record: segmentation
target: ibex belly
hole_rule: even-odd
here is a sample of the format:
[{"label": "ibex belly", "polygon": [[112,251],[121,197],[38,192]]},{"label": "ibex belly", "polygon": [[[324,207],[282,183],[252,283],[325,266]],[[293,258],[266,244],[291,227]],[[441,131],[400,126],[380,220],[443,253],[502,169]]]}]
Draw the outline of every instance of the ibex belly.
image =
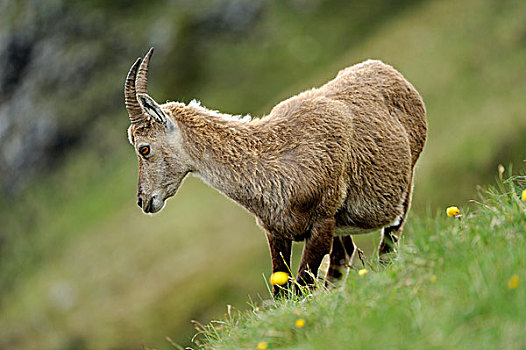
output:
[{"label": "ibex belly", "polygon": [[354,226],[337,226],[335,229],[335,235],[337,236],[356,235],[372,233],[385,227],[395,226],[399,224],[401,220],[401,216],[398,216],[395,220],[385,225],[374,228],[362,228]]}]

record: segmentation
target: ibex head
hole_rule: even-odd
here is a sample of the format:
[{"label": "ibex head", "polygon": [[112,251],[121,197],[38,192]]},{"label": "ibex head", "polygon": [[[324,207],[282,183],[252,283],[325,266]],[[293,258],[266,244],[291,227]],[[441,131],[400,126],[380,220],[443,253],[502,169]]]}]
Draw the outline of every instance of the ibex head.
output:
[{"label": "ibex head", "polygon": [[153,52],[153,48],[148,51],[143,61],[139,58],[131,68],[127,76],[125,84],[125,102],[131,124],[128,130],[129,141],[135,149],[138,157],[139,173],[137,203],[145,213],[155,213],[161,210],[164,206],[166,199],[173,196],[190,170],[188,159],[182,145],[180,134],[177,124],[170,116],[170,111],[157,103],[147,94],[147,78],[150,58]]}]

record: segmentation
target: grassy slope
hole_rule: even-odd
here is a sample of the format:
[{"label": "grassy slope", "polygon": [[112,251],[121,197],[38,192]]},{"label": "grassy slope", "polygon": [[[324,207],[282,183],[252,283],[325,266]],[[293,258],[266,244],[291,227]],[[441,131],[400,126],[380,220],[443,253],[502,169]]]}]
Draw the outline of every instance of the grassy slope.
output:
[{"label": "grassy slope", "polygon": [[[520,191],[526,187],[526,177],[515,178],[516,188],[509,181],[498,190],[492,190],[482,203],[475,204],[465,211],[461,220],[440,215],[433,219],[414,220],[409,228],[413,235],[403,243],[398,258],[387,268],[377,268],[375,264],[369,267],[370,272],[363,277],[353,271],[342,285],[330,293],[321,292],[304,301],[279,301],[266,309],[231,316],[223,322],[214,323],[201,334],[202,349],[254,349],[259,341],[266,341],[271,349],[479,349],[523,349],[526,342],[526,276],[524,268],[526,261],[526,203],[520,199]],[[293,324],[299,317],[306,320],[305,327],[299,329]],[[510,280],[516,274],[520,281],[516,288],[509,287]]]},{"label": "grassy slope", "polygon": [[[13,205],[5,205],[2,210],[13,234],[20,236],[7,253],[9,257],[0,274],[2,297],[0,305],[0,347],[7,344],[12,348],[63,348],[72,347],[105,348],[116,345],[135,347],[140,343],[161,346],[165,335],[189,333],[191,318],[205,320],[213,314],[221,314],[227,302],[242,307],[247,294],[255,295],[263,290],[260,273],[268,271],[267,247],[263,236],[248,214],[198,182],[189,180],[163,213],[154,218],[139,216],[134,204],[135,162],[122,133],[115,132],[107,139],[119,139],[123,145],[115,151],[121,161],[109,165],[98,152],[83,151],[72,156],[72,163],[43,186],[34,187],[30,196]],[[418,178],[413,208],[416,212],[428,201],[436,207],[454,200],[460,203],[471,195],[476,184],[501,161],[505,164],[521,151],[502,151],[509,149],[524,149],[524,138],[519,137],[525,128],[526,105],[521,99],[526,89],[526,57],[523,16],[526,4],[520,1],[499,2],[462,0],[458,1],[435,1],[408,12],[380,30],[363,44],[354,48],[330,68],[315,70],[319,76],[283,92],[283,97],[330,79],[339,68],[369,57],[378,57],[400,69],[423,94],[428,107],[430,127],[429,141],[417,174]],[[216,102],[225,98],[233,107],[236,96],[213,97],[215,91],[228,91],[230,86],[218,80],[203,92],[205,103],[220,109]],[[24,215],[26,206],[31,206],[31,218]],[[247,278],[233,280],[233,272]],[[113,143],[96,151],[116,148]],[[291,82],[299,78],[296,72],[290,75]],[[282,85],[268,88],[282,89]],[[243,112],[228,106],[234,112]]]}]

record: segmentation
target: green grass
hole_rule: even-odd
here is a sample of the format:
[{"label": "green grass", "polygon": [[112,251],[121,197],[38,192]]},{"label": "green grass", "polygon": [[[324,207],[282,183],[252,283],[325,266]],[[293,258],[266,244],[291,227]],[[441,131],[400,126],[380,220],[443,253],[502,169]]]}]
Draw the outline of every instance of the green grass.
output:
[{"label": "green grass", "polygon": [[[520,193],[526,186],[526,176],[513,178],[500,184],[498,189],[491,188],[481,201],[462,208],[462,218],[447,218],[443,212],[434,217],[413,218],[397,258],[387,268],[379,267],[372,261],[367,275],[361,276],[354,270],[339,287],[329,292],[325,290],[317,291],[303,300],[279,300],[266,307],[254,307],[251,312],[231,313],[224,319],[202,327],[196,338],[200,349],[255,349],[259,341],[269,343],[269,349],[523,349],[526,342],[526,276],[524,267],[526,263],[526,203],[520,199]],[[516,274],[520,281],[517,288],[510,288],[509,281]],[[301,317],[306,321],[304,328],[296,328],[294,322]]]}]

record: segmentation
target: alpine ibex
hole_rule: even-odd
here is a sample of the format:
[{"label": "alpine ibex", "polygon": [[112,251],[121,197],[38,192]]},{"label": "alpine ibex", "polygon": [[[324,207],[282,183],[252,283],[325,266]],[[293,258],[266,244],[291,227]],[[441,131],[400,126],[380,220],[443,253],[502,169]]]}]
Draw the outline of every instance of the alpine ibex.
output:
[{"label": "alpine ibex", "polygon": [[131,123],[128,130],[129,140],[136,150],[139,165],[138,204],[146,214],[162,210],[167,198],[175,195],[184,178],[191,172],[256,216],[258,224],[266,231],[272,259],[273,271],[289,271],[292,241],[306,241],[297,277],[298,283],[309,284],[313,282],[311,271],[316,273],[324,255],[330,254],[329,278],[337,279],[357,248],[350,235],[382,228],[382,237],[379,249],[380,256],[394,250],[410,205],[414,167],[426,140],[426,123],[424,103],[415,88],[395,69],[379,61],[369,60],[340,71],[337,77],[319,88],[303,92],[280,103],[272,109],[269,115],[254,120],[224,114],[205,108],[195,101],[189,104],[170,102],[159,105],[147,93],[147,77],[152,48],[141,62],[140,57],[129,71],[125,85],[125,101]]}]

